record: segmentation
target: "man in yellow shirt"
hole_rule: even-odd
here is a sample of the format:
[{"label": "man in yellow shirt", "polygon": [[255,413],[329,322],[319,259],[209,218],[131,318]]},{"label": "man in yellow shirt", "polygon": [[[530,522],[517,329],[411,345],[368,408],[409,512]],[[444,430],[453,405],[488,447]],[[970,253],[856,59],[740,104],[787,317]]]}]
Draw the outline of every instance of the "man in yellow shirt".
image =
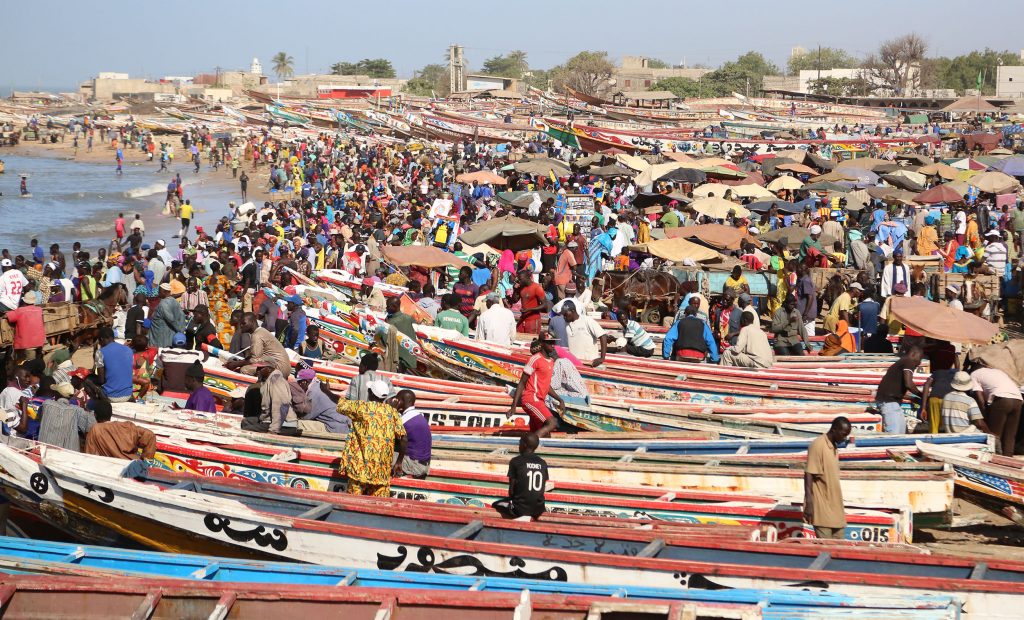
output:
[{"label": "man in yellow shirt", "polygon": [[182,226],[179,237],[184,239],[187,235],[191,220],[193,218],[194,210],[193,206],[190,204],[190,200],[185,200],[184,204],[182,204],[179,210],[179,214]]}]

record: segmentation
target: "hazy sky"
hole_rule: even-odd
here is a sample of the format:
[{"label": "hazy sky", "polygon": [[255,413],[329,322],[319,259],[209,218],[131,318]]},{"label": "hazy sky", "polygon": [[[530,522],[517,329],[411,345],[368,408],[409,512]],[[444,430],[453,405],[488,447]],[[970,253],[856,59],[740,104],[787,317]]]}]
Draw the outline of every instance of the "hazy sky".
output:
[{"label": "hazy sky", "polygon": [[979,16],[973,17],[963,0],[933,0],[927,2],[796,0],[691,2],[687,0],[515,0],[511,2],[390,0],[385,2],[225,0],[171,0],[167,2],[112,0],[82,4],[77,0],[33,0],[30,10],[5,10],[3,34],[0,38],[0,87],[71,87],[101,71],[127,72],[135,76],[190,75],[220,66],[227,69],[247,68],[253,56],[260,58],[268,75],[271,55],[284,50],[295,58],[295,73],[324,72],[334,61],[381,57],[390,58],[402,78],[428,63],[443,62],[448,44],[461,43],[472,69],[478,69],[484,59],[517,48],[527,50],[531,66],[547,69],[583,49],[606,50],[616,62],[622,55],[645,55],[673,62],[718,64],[753,48],[783,66],[792,46],[811,48],[819,44],[842,47],[861,57],[877,47],[879,41],[913,31],[926,38],[932,55],[952,55],[983,48],[1019,50],[1024,44],[1013,25],[1024,21],[1024,1],[1002,0],[978,4]]}]

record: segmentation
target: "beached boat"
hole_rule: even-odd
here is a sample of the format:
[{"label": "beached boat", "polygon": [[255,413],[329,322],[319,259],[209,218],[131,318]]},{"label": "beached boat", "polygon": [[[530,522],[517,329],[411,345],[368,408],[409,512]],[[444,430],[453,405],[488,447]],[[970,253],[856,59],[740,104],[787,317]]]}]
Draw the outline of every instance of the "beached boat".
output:
[{"label": "beached boat", "polygon": [[970,617],[1011,618],[1024,597],[1024,562],[982,561],[834,544],[814,545],[744,542],[632,529],[553,525],[464,518],[451,513],[427,511],[416,516],[378,501],[244,483],[175,477],[163,482],[142,482],[121,476],[126,461],[89,456],[43,447],[38,456],[0,447],[1,476],[11,461],[35,462],[46,487],[42,494],[158,549],[211,552],[258,557],[290,558],[312,563],[392,570],[514,577],[605,585],[621,584],[694,589],[751,588],[800,588],[827,583],[830,590],[853,595],[945,594],[956,592],[964,599],[964,610]]},{"label": "beached boat", "polygon": [[[483,577],[428,573],[413,574],[401,572],[313,565],[284,562],[257,562],[214,556],[185,555],[0,537],[0,570],[12,574],[29,574],[97,579],[156,578],[220,584],[249,585],[262,584],[307,586],[309,598],[315,600],[320,589],[386,588],[400,590],[412,588],[458,594],[463,591],[528,595],[599,596],[627,599],[671,600],[705,604],[758,605],[764,612],[793,619],[812,614],[866,612],[900,618],[954,620],[961,604],[955,596],[853,597],[822,589],[788,590],[706,590],[615,585],[602,586],[495,577]],[[706,610],[692,617],[706,618]]]},{"label": "beached boat", "polygon": [[952,466],[955,475],[956,493],[969,501],[999,514],[1019,518],[1019,513],[1014,514],[1013,510],[1019,511],[1024,509],[1024,459],[1007,457],[992,453],[991,447],[984,449],[968,449],[964,447],[942,446],[922,442],[917,445],[918,450],[928,459],[945,463]]}]

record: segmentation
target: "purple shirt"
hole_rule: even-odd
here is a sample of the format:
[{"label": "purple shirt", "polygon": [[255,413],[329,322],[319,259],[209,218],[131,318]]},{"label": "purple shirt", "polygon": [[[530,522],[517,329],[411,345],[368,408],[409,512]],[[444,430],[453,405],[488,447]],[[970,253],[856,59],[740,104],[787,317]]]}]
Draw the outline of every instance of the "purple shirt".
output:
[{"label": "purple shirt", "polygon": [[212,413],[216,413],[216,403],[213,395],[207,387],[203,386],[199,386],[188,398],[185,405],[185,409]]},{"label": "purple shirt", "polygon": [[425,462],[431,460],[432,437],[428,420],[424,415],[413,407],[405,411],[402,415],[404,427],[408,436],[407,457],[420,462]]}]

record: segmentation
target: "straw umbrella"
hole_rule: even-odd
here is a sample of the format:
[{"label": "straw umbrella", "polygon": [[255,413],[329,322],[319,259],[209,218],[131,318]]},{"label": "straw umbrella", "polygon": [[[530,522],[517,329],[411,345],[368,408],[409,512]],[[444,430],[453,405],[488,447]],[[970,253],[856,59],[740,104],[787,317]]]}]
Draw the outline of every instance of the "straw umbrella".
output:
[{"label": "straw umbrella", "polygon": [[1020,182],[1008,175],[1001,172],[993,171],[979,174],[969,179],[968,184],[977,188],[983,192],[998,194],[1006,193],[1016,189],[1020,186]]}]

